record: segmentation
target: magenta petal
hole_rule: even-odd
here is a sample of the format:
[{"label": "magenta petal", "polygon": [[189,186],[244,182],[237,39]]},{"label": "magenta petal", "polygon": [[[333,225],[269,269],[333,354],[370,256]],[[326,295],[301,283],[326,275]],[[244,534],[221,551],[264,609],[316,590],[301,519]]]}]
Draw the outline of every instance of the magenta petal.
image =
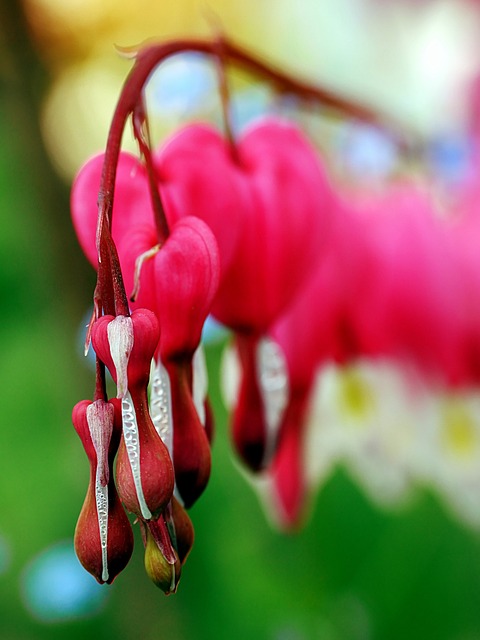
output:
[{"label": "magenta petal", "polygon": [[[452,268],[452,256],[447,234],[447,228],[434,209],[432,203],[412,188],[392,190],[387,197],[374,204],[371,219],[366,221],[367,230],[372,246],[371,250],[378,258],[380,266],[373,278],[370,294],[364,298],[362,307],[358,301],[356,312],[358,332],[362,337],[365,351],[369,352],[379,347],[392,356],[411,359],[426,373],[448,378],[451,374],[452,357],[458,336],[460,302],[455,272]],[[379,344],[379,338],[384,335],[383,344]]]},{"label": "magenta petal", "polygon": [[135,341],[129,362],[128,371],[129,387],[132,391],[136,388],[146,388],[149,380],[151,364],[158,344],[160,332],[158,321],[155,314],[151,311],[147,309],[136,309],[131,316],[134,329]]},{"label": "magenta petal", "polygon": [[305,419],[308,397],[308,393],[303,389],[295,390],[287,407],[281,429],[278,448],[269,470],[273,483],[273,492],[274,506],[277,511],[276,516],[281,527],[289,530],[297,528],[302,524],[308,500],[310,497],[306,479],[304,457],[304,441]]},{"label": "magenta petal", "polygon": [[258,336],[251,336],[238,334],[236,338],[236,345],[240,362],[241,376],[237,402],[232,417],[232,439],[236,452],[245,464],[253,471],[259,471],[264,466],[267,437],[267,427],[265,417],[265,409],[260,390],[256,356],[259,340]]},{"label": "magenta petal", "polygon": [[[134,225],[148,224],[153,225],[153,213],[151,208],[147,177],[143,165],[132,155],[122,152],[119,158],[114,199],[112,233],[115,242],[119,242],[129,234],[130,228]],[[97,228],[98,208],[97,204],[104,159],[104,153],[92,158],[82,167],[77,175],[72,188],[71,197],[71,209],[74,226],[81,246],[86,256],[96,269],[97,263],[96,232]]]},{"label": "magenta petal", "polygon": [[[118,242],[117,249],[121,265],[125,288],[128,298],[133,294],[136,283],[135,279],[137,259],[154,248],[158,244],[157,236],[154,225],[134,225]],[[139,274],[139,288],[134,302],[131,302],[131,309],[146,308],[155,311],[154,261],[154,257],[144,259]]]},{"label": "magenta petal", "polygon": [[250,129],[238,142],[235,157],[227,143],[217,132],[206,126],[190,126],[178,133],[157,153],[156,160],[167,216],[170,222],[189,215],[199,217],[208,224],[217,239],[221,261],[221,275],[220,290],[213,310],[220,320],[233,328],[263,332],[279,312],[290,302],[321,250],[322,240],[332,207],[333,196],[324,172],[314,149],[294,126],[279,120],[271,119],[263,121]]},{"label": "magenta petal", "polygon": [[155,161],[160,177],[161,193],[169,223],[173,224],[185,216],[196,216],[208,224],[217,240],[220,254],[222,273],[229,268],[233,258],[243,217],[242,213],[249,201],[246,184],[243,175],[234,161],[228,144],[218,131],[207,125],[191,125],[174,134],[156,154]]},{"label": "magenta petal", "polygon": [[381,271],[381,265],[377,256],[373,255],[366,237],[365,224],[359,216],[338,207],[329,231],[328,241],[324,247],[322,259],[312,271],[308,280],[286,312],[282,314],[272,328],[271,333],[285,353],[292,385],[310,386],[317,367],[329,361],[344,362],[361,355],[365,338],[358,329],[359,314],[367,320],[371,313],[370,322],[375,324],[377,343],[386,341],[384,332],[379,332],[382,315],[381,303],[373,314],[371,307],[364,310],[366,298],[374,302],[371,292]]},{"label": "magenta petal", "polygon": [[197,218],[188,217],[175,224],[169,237],[155,258],[155,282],[157,301],[157,314],[161,328],[160,345],[160,352],[163,360],[180,356],[192,357],[199,343],[204,322],[210,311],[212,301],[217,289],[219,274],[219,260],[217,246],[214,236],[206,224]]},{"label": "magenta petal", "polygon": [[213,309],[217,318],[234,329],[265,332],[273,321],[293,299],[321,252],[333,204],[333,196],[322,167],[314,149],[293,125],[274,120],[267,120],[251,128],[238,145],[240,168],[248,185],[250,202],[242,211],[241,232],[233,265],[223,279]]}]

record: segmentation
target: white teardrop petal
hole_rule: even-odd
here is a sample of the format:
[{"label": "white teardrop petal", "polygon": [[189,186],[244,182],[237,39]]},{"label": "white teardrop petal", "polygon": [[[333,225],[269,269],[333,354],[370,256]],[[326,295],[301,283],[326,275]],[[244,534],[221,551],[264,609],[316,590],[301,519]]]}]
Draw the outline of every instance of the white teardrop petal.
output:
[{"label": "white teardrop petal", "polygon": [[97,463],[95,481],[95,497],[102,558],[102,580],[107,582],[109,577],[107,552],[108,548],[108,513],[109,509],[108,488],[109,475],[108,458],[108,451],[113,430],[114,408],[110,403],[99,400],[94,402],[87,407],[86,416],[90,434],[97,457]]},{"label": "white teardrop petal", "polygon": [[142,517],[146,520],[151,519],[152,515],[146,503],[141,482],[140,465],[140,445],[137,420],[135,411],[130,394],[128,391],[122,401],[122,414],[123,434],[129,461],[138,501]]},{"label": "white teardrop petal", "polygon": [[134,343],[134,339],[133,322],[131,317],[119,315],[107,325],[107,333],[111,356],[116,369],[117,379],[117,398],[124,398],[128,390],[128,380],[127,369],[130,356]]},{"label": "white teardrop petal", "polygon": [[170,381],[167,371],[160,360],[155,364],[151,381],[150,402],[150,414],[155,428],[169,452],[171,458],[173,459],[173,424],[172,405]]},{"label": "white teardrop petal", "polygon": [[257,379],[264,408],[264,414],[267,431],[264,462],[268,462],[273,454],[278,432],[289,397],[289,382],[287,365],[285,357],[279,345],[269,337],[264,337],[259,340],[256,353]]},{"label": "white teardrop petal", "polygon": [[196,410],[202,425],[205,426],[206,422],[205,400],[206,400],[208,388],[208,374],[205,353],[202,345],[199,345],[194,354],[192,363],[193,369],[193,399]]}]

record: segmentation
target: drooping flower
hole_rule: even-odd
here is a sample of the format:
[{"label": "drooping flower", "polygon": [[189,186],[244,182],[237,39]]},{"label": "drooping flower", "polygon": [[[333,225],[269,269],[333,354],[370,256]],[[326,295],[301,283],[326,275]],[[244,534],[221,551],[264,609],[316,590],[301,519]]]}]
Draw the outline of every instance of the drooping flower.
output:
[{"label": "drooping flower", "polygon": [[[157,155],[157,166],[165,198],[166,211],[175,214],[191,191],[187,187],[196,173],[195,185],[199,184],[224,202],[226,188],[235,185],[230,195],[236,199],[230,209],[208,211],[207,221],[216,235],[221,256],[230,251],[230,228],[235,221],[240,222],[232,263],[223,260],[219,289],[213,304],[213,313],[223,323],[235,331],[242,373],[238,397],[232,421],[232,437],[239,456],[254,470],[266,464],[270,447],[272,429],[267,425],[265,392],[260,380],[259,365],[264,335],[275,319],[291,302],[321,251],[332,207],[333,197],[324,172],[313,149],[296,127],[283,121],[267,119],[249,128],[236,142],[233,152],[227,141],[205,128],[189,127],[172,139]],[[215,172],[199,181],[198,163],[204,152],[198,148],[194,157],[190,148],[199,138],[212,145],[215,152]],[[187,165],[191,171],[182,188],[178,173],[185,168],[179,161],[184,156],[195,158]],[[216,184],[218,170],[225,179],[221,187]],[[203,209],[194,215],[204,216]]]},{"label": "drooping flower", "polygon": [[278,449],[267,471],[272,479],[274,496],[283,526],[296,526],[303,516],[309,492],[305,469],[305,433],[318,369],[330,363],[348,364],[362,358],[395,360],[415,368],[418,373],[431,382],[449,384],[458,379],[461,369],[457,358],[462,314],[452,251],[445,224],[435,216],[432,205],[413,190],[396,190],[381,198],[372,198],[358,206],[339,207],[332,225],[324,257],[292,305],[273,327],[271,334],[284,354],[289,373],[290,395],[279,429]]},{"label": "drooping flower", "polygon": [[174,486],[174,474],[169,452],[155,429],[148,410],[147,388],[151,363],[159,338],[158,322],[153,312],[146,309],[138,309],[129,316],[102,316],[92,326],[92,344],[99,358],[105,363],[117,385],[118,396],[122,403],[123,434],[117,460],[117,484],[120,496],[128,509],[145,520],[158,516],[170,501]]},{"label": "drooping flower", "polygon": [[[131,304],[133,308],[146,307],[154,312],[160,323],[160,337],[155,353],[157,380],[163,379],[161,369],[166,371],[169,380],[162,385],[156,384],[154,388],[163,390],[165,402],[172,407],[165,410],[173,424],[173,435],[165,435],[168,430],[172,431],[172,424],[165,427],[164,437],[171,441],[170,452],[173,458],[178,492],[189,507],[205,489],[210,473],[210,448],[206,431],[200,419],[193,398],[193,383],[192,359],[199,346],[202,328],[217,290],[219,275],[219,257],[216,240],[207,225],[199,218],[185,215],[171,224],[169,237],[160,245],[149,200],[148,181],[141,163],[127,154],[121,154],[114,207],[112,234],[116,242],[126,288],[131,292],[135,290],[136,298]],[[72,211],[75,224],[81,232],[81,242],[87,256],[94,264],[96,223],[95,190],[100,182],[101,156],[87,163],[76,180],[72,194]]]},{"label": "drooping flower", "polygon": [[[155,156],[168,219],[184,216],[185,201],[198,193],[201,184],[202,194],[199,207],[194,200],[188,209],[189,213],[203,219],[213,231],[219,246],[222,262],[220,286],[213,307],[213,313],[221,322],[235,331],[262,334],[293,298],[318,256],[328,226],[332,204],[332,193],[316,152],[296,126],[283,120],[267,118],[250,126],[238,139],[233,151],[228,141],[212,130],[202,126],[190,126],[170,140]],[[208,193],[212,207],[202,205]],[[232,260],[225,260],[224,255],[234,256]],[[213,150],[215,159],[209,158]]]},{"label": "drooping flower", "polygon": [[113,468],[114,458],[118,448],[121,434],[121,418],[118,402],[97,400],[92,402],[86,400],[78,403],[73,409],[72,420],[90,461],[90,478],[86,496],[75,530],[74,542],[77,555],[84,567],[101,583],[111,583],[129,561],[133,548],[133,534],[129,520],[122,506],[115,487]]},{"label": "drooping flower", "polygon": [[[94,313],[88,335],[97,354],[96,404],[107,407],[105,366],[113,376],[121,406],[123,432],[117,457],[116,478],[119,494],[126,507],[138,516],[144,537],[146,573],[167,593],[175,592],[182,567],[193,543],[193,528],[184,508],[192,505],[205,488],[210,471],[210,442],[212,430],[199,344],[203,324],[210,311],[234,331],[241,368],[238,400],[234,409],[233,438],[239,455],[254,471],[270,465],[293,470],[293,479],[301,479],[301,454],[295,425],[303,420],[305,398],[296,393],[302,384],[297,380],[290,396],[287,363],[280,343],[269,336],[275,323],[291,306],[323,254],[325,236],[336,201],[314,149],[295,126],[274,118],[258,123],[234,140],[224,91],[225,138],[211,128],[197,125],[186,128],[157,152],[152,152],[143,90],[157,65],[183,47],[215,56],[222,67],[227,57],[274,82],[279,92],[290,92],[369,122],[382,121],[369,110],[275,70],[223,39],[220,46],[198,41],[152,45],[135,52],[135,64],[124,85],[111,124],[105,155],[90,160],[81,171],[72,190],[72,215],[82,247],[98,273],[94,297]],[[103,509],[97,509],[102,557],[85,555],[85,565],[103,580],[109,578],[109,560]],[[96,478],[95,499],[103,499],[113,459],[105,467],[104,452],[96,459],[89,453]],[[121,153],[122,134],[130,117],[142,160]],[[288,510],[295,509],[302,482],[289,486]],[[105,446],[88,423],[93,448]],[[93,520],[88,506],[88,525]]]},{"label": "drooping flower", "polygon": [[144,523],[142,527],[142,534],[145,546],[145,566],[147,573],[154,583],[168,595],[176,592],[182,569],[190,552],[194,539],[194,532],[192,523],[188,515],[177,500],[173,498],[167,510],[158,520]]},{"label": "drooping flower", "polygon": [[[154,157],[166,215],[175,236],[176,221],[191,215],[202,218],[212,230],[218,243],[221,269],[219,289],[213,300],[212,310],[218,319],[236,332],[244,371],[238,403],[233,420],[233,438],[239,455],[255,470],[264,465],[267,439],[264,404],[260,389],[256,364],[261,339],[276,318],[291,302],[321,252],[333,205],[333,196],[323,169],[313,148],[294,125],[270,118],[253,126],[236,142],[234,151],[224,138],[208,127],[193,125],[174,136]],[[143,208],[138,224],[133,223],[131,211],[126,211],[139,190],[148,191],[146,173],[123,153],[120,158],[121,171],[117,179],[119,197],[115,196],[112,235],[117,244],[127,287],[133,287],[135,260],[153,247],[155,233],[152,214],[145,225],[145,195],[138,199]],[[160,353],[173,348],[167,344],[175,332],[187,326],[179,323],[171,333],[163,328],[170,308],[175,309],[169,302],[168,286],[163,288],[163,302],[151,300],[152,293],[162,287],[162,273],[167,279],[172,273],[160,265],[167,260],[171,263],[167,242],[155,257],[143,264],[138,301],[165,317],[160,340]],[[96,212],[91,185],[100,181],[100,162],[94,159],[84,167],[76,181],[72,195],[72,208],[75,226],[90,227],[89,240],[84,229],[82,245],[90,243],[88,254],[92,260]],[[201,282],[195,281],[197,292],[205,292],[203,312],[198,315],[203,323],[213,292],[213,285],[205,290]],[[90,209],[75,204],[89,199]],[[117,219],[122,217],[127,221],[125,228]],[[129,235],[124,231],[129,224]]]}]

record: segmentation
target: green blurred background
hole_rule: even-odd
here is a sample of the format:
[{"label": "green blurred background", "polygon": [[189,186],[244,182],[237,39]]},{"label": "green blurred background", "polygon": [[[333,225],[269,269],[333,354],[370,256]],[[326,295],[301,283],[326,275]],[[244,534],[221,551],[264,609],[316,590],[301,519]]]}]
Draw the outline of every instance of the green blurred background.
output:
[{"label": "green blurred background", "polygon": [[[134,10],[125,3],[106,3],[99,18],[88,14],[91,3],[28,2],[24,5],[2,0],[0,31],[0,180],[2,320],[0,325],[2,430],[0,449],[0,638],[7,640],[98,638],[193,640],[257,638],[261,640],[390,640],[401,639],[480,640],[480,534],[454,519],[432,493],[422,488],[404,509],[376,509],[342,467],[336,468],[319,492],[311,519],[302,532],[289,536],[275,532],[268,523],[254,493],[242,477],[233,461],[227,435],[227,416],[218,393],[218,364],[222,344],[208,346],[212,399],[216,415],[217,433],[213,449],[214,469],[207,493],[191,511],[197,537],[177,594],[166,598],[145,576],[140,538],[129,566],[111,587],[99,587],[73,560],[71,540],[88,481],[88,463],[70,421],[71,407],[80,399],[91,396],[94,375],[81,354],[81,326],[92,295],[95,278],[76,245],[68,214],[69,170],[61,163],[80,163],[107,132],[92,103],[88,126],[97,133],[84,136],[85,147],[65,159],[57,149],[64,145],[66,155],[74,149],[59,112],[59,127],[45,143],[45,98],[66,69],[106,55],[114,58],[112,42],[131,43],[146,37],[209,31],[198,4],[179,0],[177,8],[158,7],[143,0]],[[316,79],[328,81],[329,59],[337,65],[339,89],[351,86],[353,93],[401,111],[405,96],[374,85],[386,70],[375,67],[367,87],[357,78],[373,53],[367,51],[352,71],[350,62],[362,48],[378,15],[372,7],[359,14],[360,2],[325,3],[241,2],[209,3],[226,28],[246,43],[260,43],[267,55],[311,75],[319,60]],[[439,89],[435,86],[422,102],[411,108],[411,120],[422,126],[429,102]],[[117,94],[128,64],[114,62],[111,82]],[[393,10],[383,19],[408,21],[411,9]],[[348,44],[345,32],[357,35],[342,58],[340,49]],[[81,132],[82,118],[74,111],[70,116]],[[425,22],[427,9],[416,9]],[[71,138],[83,138],[76,129]],[[430,19],[439,20],[432,8]]]}]

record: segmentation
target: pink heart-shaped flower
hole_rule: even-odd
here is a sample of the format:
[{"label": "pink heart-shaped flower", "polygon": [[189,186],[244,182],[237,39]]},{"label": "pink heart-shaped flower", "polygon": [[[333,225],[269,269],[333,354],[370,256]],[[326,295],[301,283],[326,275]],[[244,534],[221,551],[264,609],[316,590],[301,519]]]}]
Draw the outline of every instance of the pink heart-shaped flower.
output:
[{"label": "pink heart-shaped flower", "polygon": [[321,253],[322,243],[334,201],[326,176],[315,151],[295,126],[277,119],[268,119],[254,125],[237,141],[235,157],[226,140],[213,130],[204,126],[192,125],[173,137],[157,154],[156,161],[168,219],[173,219],[189,213],[205,220],[216,237],[221,255],[222,277],[213,309],[218,319],[234,329],[263,332],[294,297],[298,288]]}]

